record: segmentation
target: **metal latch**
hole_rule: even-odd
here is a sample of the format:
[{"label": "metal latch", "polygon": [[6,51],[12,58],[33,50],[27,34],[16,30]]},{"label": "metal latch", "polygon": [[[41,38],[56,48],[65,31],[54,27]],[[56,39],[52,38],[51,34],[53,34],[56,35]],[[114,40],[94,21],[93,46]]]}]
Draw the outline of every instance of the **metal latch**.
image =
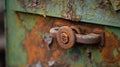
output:
[{"label": "metal latch", "polygon": [[[67,49],[71,48],[75,43],[75,42],[85,44],[95,44],[100,42],[101,40],[101,35],[99,34],[94,33],[90,33],[85,35],[86,34],[79,34],[80,31],[76,28],[72,26],[72,27],[67,26],[64,26],[60,27],[55,27],[50,29],[50,36],[57,39],[57,40],[59,44],[62,48]],[[74,33],[77,32],[79,33]]]}]

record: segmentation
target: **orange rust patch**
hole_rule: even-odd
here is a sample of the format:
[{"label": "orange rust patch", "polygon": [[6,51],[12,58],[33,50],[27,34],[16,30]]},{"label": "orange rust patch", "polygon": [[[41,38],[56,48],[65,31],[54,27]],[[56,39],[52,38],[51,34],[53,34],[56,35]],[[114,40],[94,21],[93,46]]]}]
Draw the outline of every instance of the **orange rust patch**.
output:
[{"label": "orange rust patch", "polygon": [[120,60],[120,53],[119,51],[117,56],[114,56],[113,52],[114,50],[119,48],[119,42],[116,36],[111,33],[107,32],[105,34],[105,46],[103,48],[102,53],[102,57],[103,61],[110,62],[115,62]]},{"label": "orange rust patch", "polygon": [[47,21],[49,22],[45,21],[50,19],[46,19],[41,17],[37,17],[37,21],[35,25],[31,31],[30,32],[26,32],[26,37],[24,41],[23,40],[23,44],[26,50],[28,57],[28,64],[31,64],[35,62],[40,61],[43,65],[45,67],[49,66],[48,65],[48,61],[51,60],[55,61],[60,54],[61,53],[61,49],[57,46],[56,47],[57,43],[53,44],[55,43],[52,44],[56,46],[52,46],[51,50],[48,49],[48,45],[44,42],[43,37],[44,33],[49,33],[49,31],[52,25],[53,21]]}]

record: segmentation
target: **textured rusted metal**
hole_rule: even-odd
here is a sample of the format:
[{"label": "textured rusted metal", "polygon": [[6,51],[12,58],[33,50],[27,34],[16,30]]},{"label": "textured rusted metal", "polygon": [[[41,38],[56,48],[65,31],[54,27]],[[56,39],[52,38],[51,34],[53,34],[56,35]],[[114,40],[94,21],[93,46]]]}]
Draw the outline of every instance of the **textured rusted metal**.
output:
[{"label": "textured rusted metal", "polygon": [[56,38],[57,36],[57,40],[60,46],[65,49],[71,48],[74,44],[75,42],[75,35],[71,28],[67,26],[63,26],[58,30],[57,34]]}]

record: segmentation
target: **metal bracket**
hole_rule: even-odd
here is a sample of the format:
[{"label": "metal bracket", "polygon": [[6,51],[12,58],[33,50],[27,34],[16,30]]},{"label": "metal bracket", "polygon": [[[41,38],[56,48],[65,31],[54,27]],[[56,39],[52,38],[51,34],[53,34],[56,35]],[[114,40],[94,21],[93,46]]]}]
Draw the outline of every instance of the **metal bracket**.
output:
[{"label": "metal bracket", "polygon": [[[92,33],[86,34],[88,35],[80,34],[80,31],[76,28],[72,26],[71,27],[65,26],[61,26],[63,27],[55,27],[50,29],[50,33],[51,37],[56,38],[57,38],[57,40],[59,44],[62,48],[67,49],[71,48],[75,43],[75,42],[79,43],[88,44],[95,44],[100,42],[101,40],[102,39],[100,34]],[[77,30],[77,34],[75,33]]]}]

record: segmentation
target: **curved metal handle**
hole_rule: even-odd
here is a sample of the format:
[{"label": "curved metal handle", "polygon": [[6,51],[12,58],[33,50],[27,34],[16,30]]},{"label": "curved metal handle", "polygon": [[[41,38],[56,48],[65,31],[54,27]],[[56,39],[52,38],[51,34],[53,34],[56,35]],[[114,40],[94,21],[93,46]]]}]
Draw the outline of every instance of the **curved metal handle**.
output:
[{"label": "curved metal handle", "polygon": [[91,33],[86,35],[79,34],[75,34],[76,36],[76,42],[86,44],[92,44],[99,43],[101,40],[101,36],[98,34]]}]

